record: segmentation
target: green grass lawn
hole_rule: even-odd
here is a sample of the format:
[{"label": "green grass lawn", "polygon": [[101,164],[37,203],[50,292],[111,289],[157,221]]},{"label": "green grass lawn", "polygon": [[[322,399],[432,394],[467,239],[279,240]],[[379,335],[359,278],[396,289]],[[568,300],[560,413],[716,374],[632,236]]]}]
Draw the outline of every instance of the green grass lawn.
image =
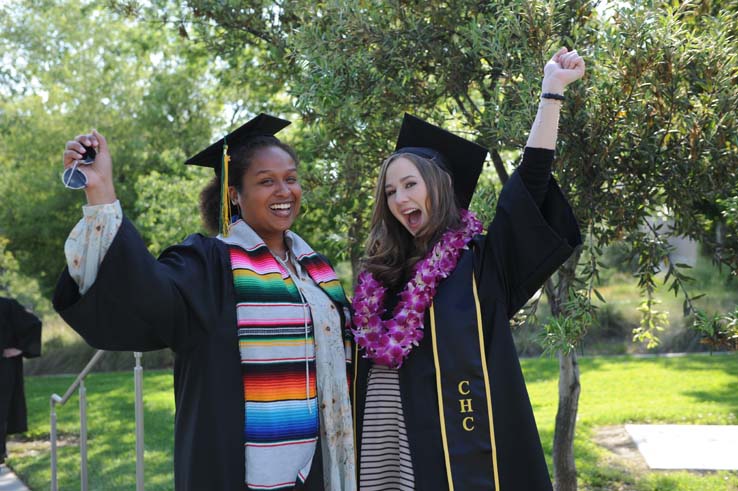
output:
[{"label": "green grass lawn", "polygon": [[[680,471],[654,471],[636,475],[618,466],[609,465],[608,452],[591,441],[594,429],[600,426],[630,423],[725,424],[738,424],[738,355],[693,355],[671,358],[592,357],[580,359],[582,391],[580,402],[575,450],[581,488],[590,490],[687,491],[738,491],[738,472],[712,472],[699,474]],[[557,403],[558,364],[556,360],[538,359],[523,361],[530,394],[546,454],[550,456]]]},{"label": "green grass lawn", "polygon": [[[582,392],[577,431],[576,455],[580,478],[580,490],[688,491],[738,491],[738,472],[695,473],[667,471],[635,472],[612,461],[608,452],[594,443],[592,437],[597,427],[635,423],[738,424],[738,354],[718,356],[699,355],[671,358],[582,358],[581,363]],[[135,489],[135,454],[133,408],[133,373],[92,374],[88,380],[89,420],[90,489],[110,491]],[[151,491],[172,489],[172,465],[171,460],[173,413],[172,378],[169,372],[150,371],[145,374],[146,490]],[[550,456],[557,399],[558,361],[549,359],[525,359],[523,364],[545,451]],[[26,436],[28,440],[47,440],[49,428],[49,395],[54,392],[61,393],[72,382],[72,377],[28,377],[27,382],[30,432]],[[78,433],[77,402],[75,397],[59,413],[60,433],[68,444],[60,449],[60,490],[79,489],[79,456],[76,445]],[[10,465],[35,490],[48,489],[50,476],[48,447],[28,441],[11,447]]]},{"label": "green grass lawn", "polygon": [[[110,491],[135,489],[134,381],[132,372],[92,373],[86,383],[88,398],[88,470],[90,490]],[[173,490],[172,456],[174,407],[171,372],[161,371],[144,371],[145,431],[145,481],[147,490]],[[80,488],[79,472],[80,466],[78,445],[79,427],[78,397],[74,395],[64,407],[58,408],[58,430],[62,445],[59,449],[59,490],[72,490]],[[27,440],[49,440],[49,398],[52,393],[62,394],[75,378],[71,376],[35,376],[26,378],[26,389],[29,414],[29,432],[23,436]],[[11,447],[9,463],[20,477],[35,491],[48,489],[50,481],[50,461],[49,446],[25,442],[19,447]]]}]

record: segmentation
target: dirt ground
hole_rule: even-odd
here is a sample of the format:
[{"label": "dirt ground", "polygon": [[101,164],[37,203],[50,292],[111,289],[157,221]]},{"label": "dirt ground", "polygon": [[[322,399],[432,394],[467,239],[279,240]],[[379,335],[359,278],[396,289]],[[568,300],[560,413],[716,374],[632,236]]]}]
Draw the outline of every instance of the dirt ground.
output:
[{"label": "dirt ground", "polygon": [[[662,471],[649,469],[648,465],[623,425],[597,427],[593,433],[593,441],[607,450],[602,462],[603,466],[623,471],[629,475],[638,478],[648,473],[661,472],[667,473],[672,471]],[[635,491],[635,487],[627,483],[619,482],[609,487],[607,491]],[[716,471],[704,470],[691,470],[690,473],[698,474],[709,474]]]},{"label": "dirt ground", "polygon": [[648,471],[647,463],[640,453],[635,443],[631,438],[623,425],[617,425],[613,426],[606,426],[597,428],[594,432],[593,439],[599,445],[609,450],[607,458],[607,464],[626,469],[629,473],[640,474]]}]

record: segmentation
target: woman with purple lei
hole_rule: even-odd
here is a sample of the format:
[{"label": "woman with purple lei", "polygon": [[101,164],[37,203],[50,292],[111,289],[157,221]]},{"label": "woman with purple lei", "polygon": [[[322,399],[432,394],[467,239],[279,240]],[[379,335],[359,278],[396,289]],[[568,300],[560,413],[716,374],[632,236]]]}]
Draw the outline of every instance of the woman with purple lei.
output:
[{"label": "woman with purple lei", "polygon": [[467,210],[488,150],[410,115],[405,115],[395,152],[384,161],[378,178],[370,233],[353,301],[353,330],[356,347],[354,399],[359,481],[361,491],[390,490],[536,491],[553,489],[509,326],[509,320],[581,243],[579,230],[571,210],[551,174],[560,111],[566,86],[584,76],[585,63],[576,52],[561,48],[545,66],[540,103],[521,162],[500,193],[495,217],[485,233],[479,220]]}]

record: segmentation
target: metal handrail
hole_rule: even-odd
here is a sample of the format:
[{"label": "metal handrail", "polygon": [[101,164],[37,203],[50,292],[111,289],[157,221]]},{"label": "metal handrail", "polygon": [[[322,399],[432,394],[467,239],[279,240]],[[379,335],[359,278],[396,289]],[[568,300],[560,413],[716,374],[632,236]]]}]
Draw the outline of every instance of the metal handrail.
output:
[{"label": "metal handrail", "polygon": [[[77,389],[79,393],[80,431],[80,469],[81,491],[88,491],[87,452],[87,405],[86,388],[84,382],[87,376],[105,352],[104,350],[98,350],[72,383],[63,396],[52,394],[50,398],[50,412],[51,474],[51,491],[58,491],[57,470],[58,466],[57,445],[57,421],[56,406],[63,406]],[[134,374],[135,399],[136,453],[136,491],[144,491],[143,459],[144,449],[143,415],[143,369],[140,362],[142,353],[134,352],[135,361]]]}]

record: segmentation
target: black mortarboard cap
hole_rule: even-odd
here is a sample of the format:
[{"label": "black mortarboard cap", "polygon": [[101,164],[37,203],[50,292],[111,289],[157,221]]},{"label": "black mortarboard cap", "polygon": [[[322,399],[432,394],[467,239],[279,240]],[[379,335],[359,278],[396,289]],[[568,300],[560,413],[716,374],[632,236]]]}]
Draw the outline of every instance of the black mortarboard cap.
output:
[{"label": "black mortarboard cap", "polygon": [[223,155],[223,149],[224,141],[228,143],[229,153],[233,152],[237,147],[246,143],[249,139],[260,136],[273,136],[292,122],[266,114],[261,113],[224,137],[217,141],[186,161],[185,164],[204,166],[213,168],[219,177],[221,173],[221,167]]},{"label": "black mortarboard cap", "polygon": [[486,148],[418,118],[406,113],[404,117],[401,129],[397,141],[395,153],[412,153],[430,159],[439,164],[441,168],[452,176],[454,190],[459,206],[465,209],[469,206],[480,174],[488,152]]}]

